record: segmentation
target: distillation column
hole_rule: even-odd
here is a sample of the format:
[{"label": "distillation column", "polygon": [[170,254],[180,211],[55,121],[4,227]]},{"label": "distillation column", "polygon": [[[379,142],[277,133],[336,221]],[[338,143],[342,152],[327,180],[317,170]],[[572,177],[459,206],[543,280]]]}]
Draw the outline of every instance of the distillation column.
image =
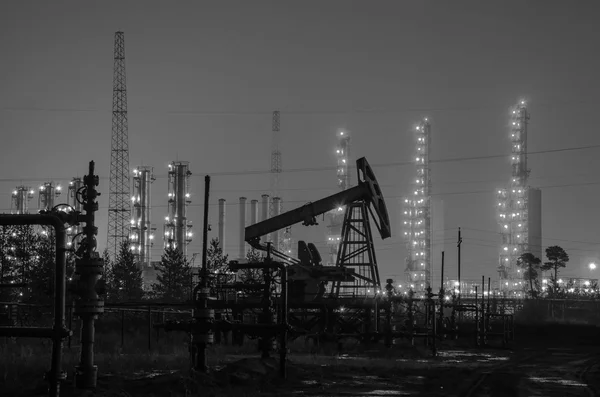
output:
[{"label": "distillation column", "polygon": [[131,198],[133,207],[131,223],[131,229],[130,242],[132,250],[136,256],[137,263],[139,269],[145,269],[151,267],[151,248],[153,244],[154,234],[155,229],[151,223],[151,185],[155,178],[153,172],[153,167],[147,166],[140,166],[133,170],[133,194]]},{"label": "distillation column", "polygon": [[404,199],[404,234],[407,244],[406,271],[408,287],[414,291],[422,291],[431,285],[431,265],[432,243],[431,239],[432,233],[431,210],[431,182],[429,160],[431,145],[431,128],[427,117],[416,126],[416,154],[415,158],[417,173],[411,195]]},{"label": "distillation column", "polygon": [[[337,186],[342,191],[351,188],[350,173],[350,136],[348,132],[342,130],[337,133],[338,142],[335,151],[337,162]],[[330,223],[328,227],[327,243],[329,247],[329,251],[328,266],[336,265],[339,246],[341,239],[341,234],[345,210],[342,206],[334,210],[329,213]]]},{"label": "distillation column", "polygon": [[34,195],[34,191],[30,187],[22,186],[17,186],[15,190],[12,192],[11,199],[11,214],[25,214],[29,213],[28,203],[32,199]]},{"label": "distillation column", "polygon": [[187,220],[187,207],[191,202],[189,190],[189,178],[191,174],[189,170],[189,162],[185,161],[176,161],[169,164],[168,181],[168,214],[165,220],[164,233],[165,247],[178,249],[185,257],[187,253],[187,244],[192,241],[192,222]]},{"label": "distillation column", "polygon": [[62,189],[60,185],[55,185],[54,182],[47,182],[42,184],[39,188],[38,203],[38,209],[41,211],[48,211],[52,209],[55,205],[55,198],[59,197]]}]

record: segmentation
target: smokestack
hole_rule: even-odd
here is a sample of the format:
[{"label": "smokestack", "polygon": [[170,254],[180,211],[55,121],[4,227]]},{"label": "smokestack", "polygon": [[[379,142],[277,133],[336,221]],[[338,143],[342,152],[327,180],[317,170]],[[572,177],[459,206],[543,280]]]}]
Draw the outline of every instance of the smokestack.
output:
[{"label": "smokestack", "polygon": [[[278,230],[272,233],[271,241],[273,242],[273,248],[277,250],[280,250],[280,237],[281,233],[280,230]],[[272,202],[273,200],[273,217],[277,217],[280,213],[281,205],[281,199],[278,197],[273,197]]]},{"label": "smokestack", "polygon": [[240,230],[239,253],[239,259],[245,259],[246,255],[245,238],[246,216],[246,197],[240,197],[239,202],[240,200]]},{"label": "smokestack", "polygon": [[[268,219],[269,209],[269,195],[265,194],[262,195],[261,221],[264,221]],[[265,235],[262,239],[262,243],[266,245],[268,241],[270,241],[269,235]]]},{"label": "smokestack", "polygon": [[252,201],[251,199],[250,210],[250,224],[252,225],[257,223],[258,219],[258,200],[254,199]]},{"label": "smokestack", "polygon": [[226,199],[218,199],[218,231],[219,247],[222,249],[222,253],[225,254],[225,233],[226,211]]}]

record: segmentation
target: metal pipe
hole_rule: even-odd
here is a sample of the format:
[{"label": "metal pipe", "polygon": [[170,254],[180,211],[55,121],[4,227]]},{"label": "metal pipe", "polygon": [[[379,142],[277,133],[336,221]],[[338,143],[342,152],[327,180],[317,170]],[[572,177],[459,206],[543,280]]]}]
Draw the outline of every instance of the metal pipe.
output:
[{"label": "metal pipe", "polygon": [[219,245],[221,249],[223,254],[225,254],[226,247],[225,238],[226,213],[226,200],[222,198],[218,200],[218,233]]},{"label": "metal pipe", "polygon": [[[54,324],[52,330],[53,345],[52,350],[51,367],[48,378],[50,384],[49,397],[58,397],[60,392],[60,383],[63,377],[61,372],[63,339],[72,331],[66,329],[65,319],[66,287],[66,232],[65,223],[67,215],[62,216],[56,213],[48,214],[36,214],[0,215],[0,225],[4,226],[11,225],[44,225],[54,227],[56,241],[54,285],[55,283],[54,316]],[[0,331],[7,333],[6,327],[0,327]],[[11,336],[19,336],[18,332]],[[37,331],[25,331],[34,333]],[[19,330],[25,332],[23,328]],[[39,337],[43,337],[40,333]]]},{"label": "metal pipe", "polygon": [[239,259],[244,260],[246,256],[245,238],[246,216],[246,197],[239,197],[240,211],[240,219],[239,242]]},{"label": "metal pipe", "polygon": [[[281,230],[277,230],[273,232],[272,233],[271,239],[272,243],[272,247],[277,250],[281,250],[280,241],[280,236]],[[278,197],[273,197],[272,199],[273,211],[273,217],[276,217],[280,215],[281,203],[281,199]]]},{"label": "metal pipe", "polygon": [[[202,271],[204,276],[206,275],[207,267],[207,253],[208,245],[207,247],[208,229],[209,200],[210,176],[206,174],[205,179],[205,186],[204,209],[203,239],[202,260]],[[224,210],[223,208],[223,220],[224,218]],[[222,198],[219,202],[220,206]],[[240,200],[241,203],[241,197]]]},{"label": "metal pipe", "polygon": [[[261,209],[261,220],[259,221],[263,222],[269,219],[269,209],[270,199],[268,194],[264,194],[260,197],[262,198]],[[261,239],[263,244],[266,245],[270,240],[270,235],[266,234]]]}]

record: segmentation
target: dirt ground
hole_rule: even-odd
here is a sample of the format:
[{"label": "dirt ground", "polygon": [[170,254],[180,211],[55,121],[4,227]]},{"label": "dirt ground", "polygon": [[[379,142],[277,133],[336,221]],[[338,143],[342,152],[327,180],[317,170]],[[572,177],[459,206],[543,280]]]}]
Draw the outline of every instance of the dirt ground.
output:
[{"label": "dirt ground", "polygon": [[[536,331],[524,334],[508,348],[476,348],[453,342],[444,341],[436,358],[420,343],[416,348],[405,345],[385,349],[381,344],[359,352],[336,354],[289,354],[286,380],[278,375],[279,363],[276,358],[260,360],[258,354],[242,355],[229,354],[222,357],[218,364],[212,366],[209,374],[191,373],[187,370],[158,368],[126,374],[101,370],[96,391],[76,391],[67,383],[60,396],[137,397],[170,396],[354,396],[600,396],[600,327],[594,337],[585,339],[574,332],[562,331],[562,335]],[[36,382],[32,379],[31,388],[24,388],[13,394],[0,393],[3,396],[44,396],[46,386],[42,381]]]}]

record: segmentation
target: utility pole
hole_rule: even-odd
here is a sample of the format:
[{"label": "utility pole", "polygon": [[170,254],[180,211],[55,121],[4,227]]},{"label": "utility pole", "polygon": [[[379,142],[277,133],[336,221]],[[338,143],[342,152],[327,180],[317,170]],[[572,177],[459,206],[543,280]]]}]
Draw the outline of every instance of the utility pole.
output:
[{"label": "utility pole", "polygon": [[461,242],[462,244],[461,230],[459,226],[458,231],[458,240],[457,244],[458,252],[458,281],[459,285],[458,286],[459,293],[459,297],[460,299],[461,291]]},{"label": "utility pole", "polygon": [[441,264],[441,284],[440,289],[443,290],[444,288],[444,261],[445,253],[446,252],[442,251]]}]

